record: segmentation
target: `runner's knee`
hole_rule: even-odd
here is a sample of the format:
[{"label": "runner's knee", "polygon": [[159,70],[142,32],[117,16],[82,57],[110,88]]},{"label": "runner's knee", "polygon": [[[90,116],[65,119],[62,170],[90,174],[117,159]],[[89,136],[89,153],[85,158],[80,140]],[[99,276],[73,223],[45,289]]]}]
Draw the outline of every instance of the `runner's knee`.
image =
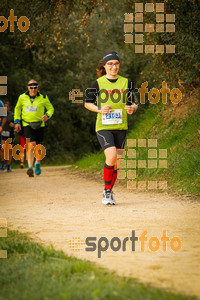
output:
[{"label": "runner's knee", "polygon": [[115,165],[115,164],[117,160],[117,155],[116,151],[112,150],[114,151],[110,151],[106,153],[105,152],[106,158],[106,163],[109,165]]}]

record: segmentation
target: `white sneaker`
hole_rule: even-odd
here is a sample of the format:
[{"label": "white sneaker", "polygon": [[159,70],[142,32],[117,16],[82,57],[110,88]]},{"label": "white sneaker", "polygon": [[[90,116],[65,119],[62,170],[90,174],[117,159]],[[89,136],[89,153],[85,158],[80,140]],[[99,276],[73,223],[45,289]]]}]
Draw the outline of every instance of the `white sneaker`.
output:
[{"label": "white sneaker", "polygon": [[113,196],[113,191],[111,189],[111,194],[112,204],[115,205],[116,203],[116,202]]},{"label": "white sneaker", "polygon": [[113,197],[113,192],[109,189],[104,189],[103,193],[103,197],[102,202],[104,205],[109,205],[109,204],[111,205],[115,205],[116,203]]}]

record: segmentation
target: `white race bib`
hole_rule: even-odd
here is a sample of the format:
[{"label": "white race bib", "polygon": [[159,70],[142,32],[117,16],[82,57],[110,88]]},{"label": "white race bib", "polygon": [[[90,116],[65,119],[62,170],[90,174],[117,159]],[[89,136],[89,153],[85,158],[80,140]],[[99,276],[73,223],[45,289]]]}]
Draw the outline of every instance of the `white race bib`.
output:
[{"label": "white race bib", "polygon": [[122,124],[122,109],[113,109],[109,111],[110,112],[106,114],[102,114],[102,124],[106,125],[117,124]]},{"label": "white race bib", "polygon": [[37,112],[37,106],[27,106],[26,109],[27,112]]},{"label": "white race bib", "polygon": [[10,132],[8,131],[3,131],[2,134],[2,136],[9,137],[10,137]]}]

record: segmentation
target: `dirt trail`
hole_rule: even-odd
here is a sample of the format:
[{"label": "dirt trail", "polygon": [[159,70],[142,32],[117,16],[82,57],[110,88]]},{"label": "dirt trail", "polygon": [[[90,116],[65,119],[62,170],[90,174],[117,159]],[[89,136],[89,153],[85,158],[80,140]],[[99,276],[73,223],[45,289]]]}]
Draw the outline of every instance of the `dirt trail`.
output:
[{"label": "dirt trail", "polygon": [[[0,172],[0,218],[7,218],[9,226],[14,229],[18,229],[22,232],[31,232],[32,237],[45,244],[52,243],[56,249],[62,249],[68,254],[87,259],[107,268],[114,270],[119,274],[134,277],[143,282],[177,291],[181,293],[200,296],[200,238],[200,203],[185,197],[177,197],[162,193],[135,192],[116,185],[115,192],[116,206],[109,207],[101,205],[102,183],[92,178],[87,179],[72,173],[68,167],[56,167],[54,168],[43,168],[41,176],[30,178],[25,174],[25,170],[15,170],[11,173]],[[112,237],[117,236],[122,240],[126,237],[130,237],[132,229],[139,238],[143,231],[148,230],[144,253],[140,248],[140,241],[136,242],[136,250],[131,252],[131,240],[126,243],[127,250],[115,252],[109,248],[106,252],[102,252],[102,258],[97,258],[97,252],[76,251],[70,250],[69,242],[74,237],[79,237],[83,240],[89,236],[94,236],[98,239],[103,236],[110,241]],[[169,237],[178,236],[182,242],[182,249],[177,252],[171,251],[169,241],[166,253],[162,251],[162,242],[158,251],[153,252],[148,249],[148,242],[151,236],[155,236],[160,240],[164,229]]]}]

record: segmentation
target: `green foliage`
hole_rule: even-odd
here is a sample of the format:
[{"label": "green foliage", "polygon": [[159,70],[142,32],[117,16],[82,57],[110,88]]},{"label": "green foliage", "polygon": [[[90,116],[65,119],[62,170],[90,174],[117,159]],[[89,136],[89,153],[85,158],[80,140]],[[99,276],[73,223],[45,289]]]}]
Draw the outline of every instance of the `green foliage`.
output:
[{"label": "green foliage", "polygon": [[[165,14],[175,14],[175,23],[170,23],[175,25],[175,32],[171,33],[167,32],[160,33],[154,32],[150,34],[145,32],[144,39],[145,44],[162,45],[175,45],[175,54],[170,54],[166,53],[160,54],[146,54],[146,56],[150,56],[153,58],[147,62],[146,65],[142,71],[139,83],[147,81],[151,84],[161,84],[162,81],[166,81],[171,87],[179,87],[179,84],[182,88],[189,89],[199,85],[200,69],[200,64],[199,60],[200,54],[200,33],[198,25],[200,21],[200,8],[198,0],[185,0],[181,1],[172,0],[168,1],[165,1]],[[156,29],[156,14],[155,13],[144,13],[144,17],[145,23],[153,23]],[[137,3],[141,1],[133,1]],[[134,3],[131,1],[127,1],[129,2]]]},{"label": "green foliage", "polygon": [[[31,26],[27,32],[21,33],[18,29],[15,21],[15,33],[9,32],[9,28],[4,32],[0,33],[1,51],[0,70],[2,75],[8,75],[8,95],[2,100],[10,99],[13,109],[19,95],[25,91],[27,82],[32,77],[38,79],[40,86],[40,91],[48,95],[55,108],[55,114],[49,122],[46,132],[44,144],[47,150],[47,157],[52,161],[61,154],[65,152],[73,159],[80,158],[83,154],[96,151],[99,147],[94,130],[95,114],[86,110],[81,104],[73,104],[69,99],[69,92],[73,89],[79,89],[83,94],[96,78],[96,69],[98,62],[106,51],[113,49],[119,51],[123,62],[122,73],[133,79],[139,73],[132,70],[131,63],[133,59],[133,52],[131,48],[126,52],[124,43],[123,26],[124,19],[123,8],[116,0],[111,2],[67,0],[60,1],[56,0],[46,1],[37,0],[34,4],[29,0],[25,2],[21,0],[14,1],[4,1],[0,3],[1,14],[8,18],[10,9],[14,9],[15,15],[20,16],[25,15],[30,21]],[[113,15],[118,17],[113,23]]]}]

